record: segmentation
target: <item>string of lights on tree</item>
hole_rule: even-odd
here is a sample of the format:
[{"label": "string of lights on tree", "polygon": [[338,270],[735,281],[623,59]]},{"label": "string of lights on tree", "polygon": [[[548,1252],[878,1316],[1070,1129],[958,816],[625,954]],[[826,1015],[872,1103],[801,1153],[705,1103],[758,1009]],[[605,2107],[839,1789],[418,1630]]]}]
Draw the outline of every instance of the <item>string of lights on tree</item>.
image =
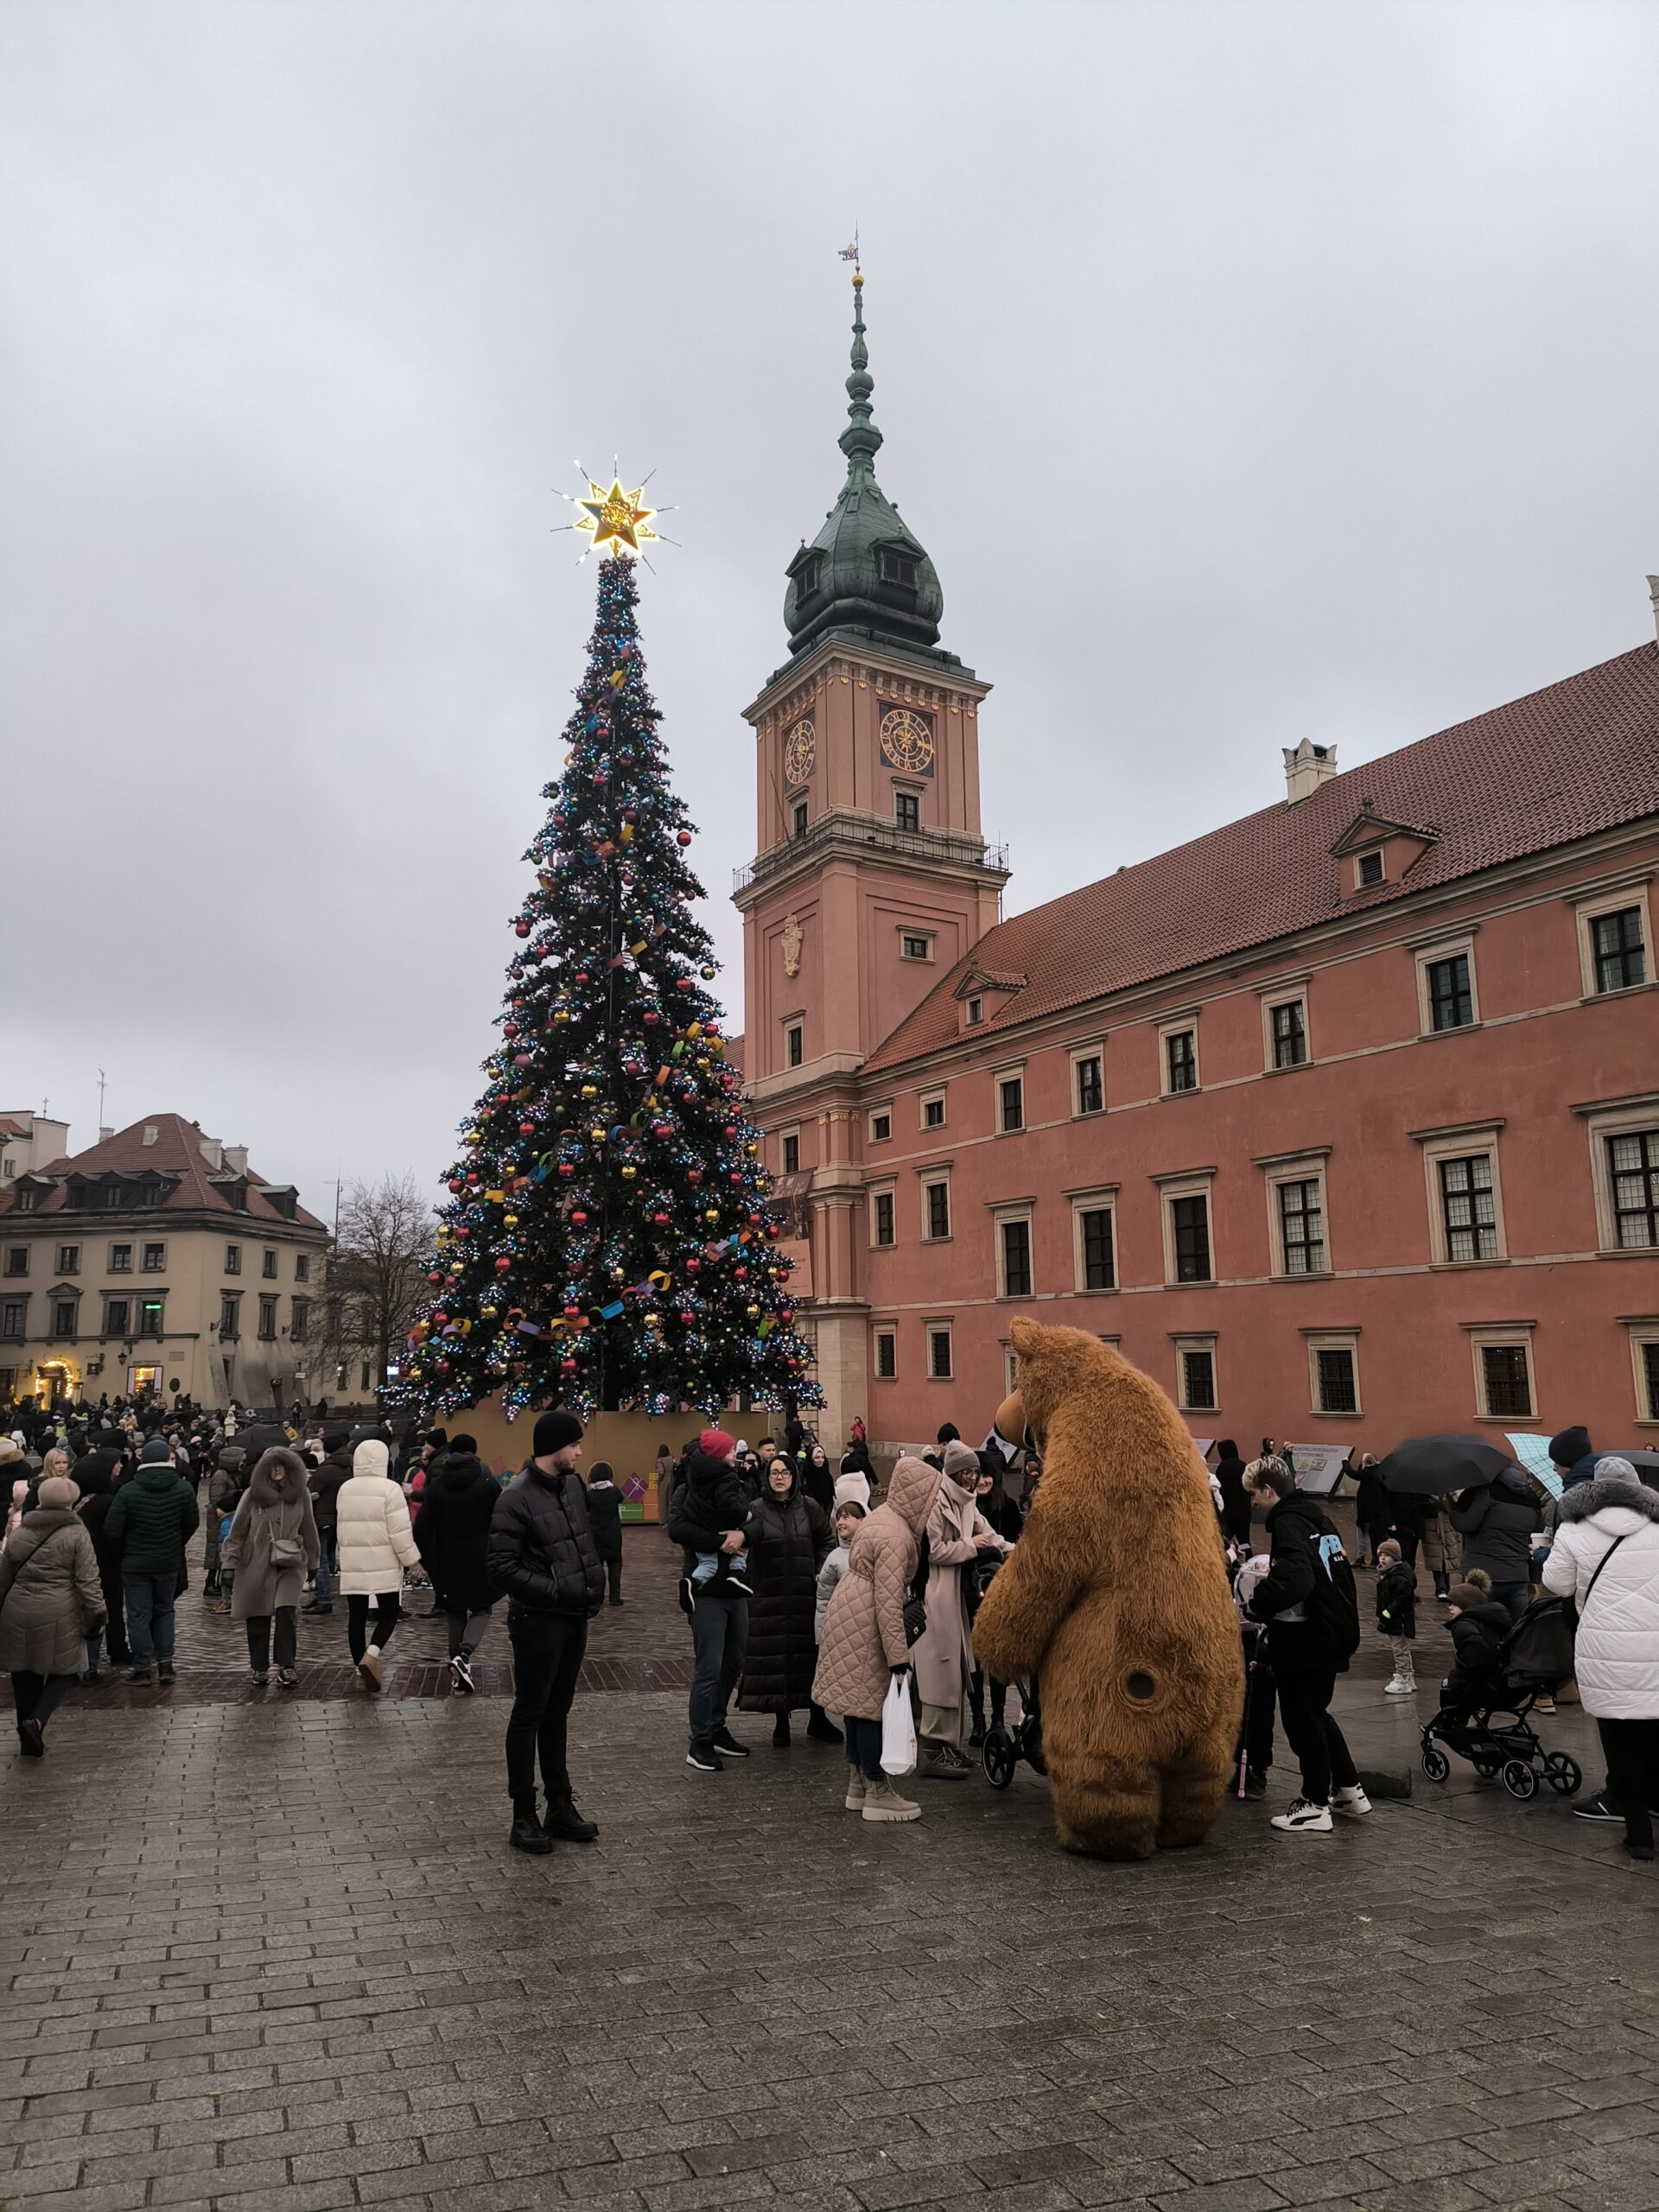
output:
[{"label": "string of lights on tree", "polygon": [[717,1410],[745,1393],[764,1406],[821,1404],[787,1286],[789,1269],[737,1074],[726,1061],[710,939],[691,909],[702,893],[685,857],[694,830],[671,787],[638,634],[635,559],[654,537],[654,512],[613,479],[608,489],[590,481],[575,523],[599,552],[597,614],[560,778],[543,789],[551,810],[526,855],[537,874],[518,916],[498,1046],[483,1065],[486,1089],[461,1130],[428,1274],[432,1294],[415,1319],[393,1402],[452,1414],[499,1391],[507,1417],[532,1406]]}]

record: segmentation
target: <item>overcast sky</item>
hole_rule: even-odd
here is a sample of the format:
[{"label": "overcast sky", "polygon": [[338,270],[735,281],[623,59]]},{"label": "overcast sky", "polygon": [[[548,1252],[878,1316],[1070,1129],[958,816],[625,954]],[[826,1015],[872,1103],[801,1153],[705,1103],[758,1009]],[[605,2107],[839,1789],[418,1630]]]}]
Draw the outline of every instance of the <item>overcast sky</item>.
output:
[{"label": "overcast sky", "polygon": [[861,226],[882,484],[933,556],[945,588],[944,642],[996,686],[981,721],[986,830],[1013,845],[1012,911],[1282,797],[1280,747],[1310,735],[1352,765],[1650,637],[1644,570],[1659,569],[1659,9],[1650,4],[511,4],[509,0],[14,0],[0,8],[0,190],[4,200],[0,614],[4,728],[0,1108],[49,1102],[92,1141],[101,1065],[116,1125],[162,1109],[190,1115],[330,1214],[334,1176],[438,1175],[490,1041],[523,870],[590,628],[594,568],[578,570],[559,492],[615,454],[680,509],[644,594],[645,641],[734,1011],[741,1008],[729,874],[753,849],[752,747],[739,712],[785,656],[783,567],[837,491],[850,301],[836,249]]}]

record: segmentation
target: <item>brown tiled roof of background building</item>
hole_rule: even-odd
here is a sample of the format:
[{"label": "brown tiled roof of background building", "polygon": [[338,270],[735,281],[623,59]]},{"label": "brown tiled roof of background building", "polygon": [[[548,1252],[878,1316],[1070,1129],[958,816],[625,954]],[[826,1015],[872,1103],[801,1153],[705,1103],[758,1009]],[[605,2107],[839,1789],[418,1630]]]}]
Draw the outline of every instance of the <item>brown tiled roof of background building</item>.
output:
[{"label": "brown tiled roof of background building", "polygon": [[[257,1185],[272,1181],[248,1166],[245,1208],[233,1207],[226,1193],[210,1180],[215,1172],[200,1148],[207,1140],[200,1128],[177,1114],[148,1116],[79,1154],[56,1160],[40,1173],[54,1177],[112,1172],[135,1174],[149,1169],[181,1179],[158,1211],[209,1211],[253,1224],[283,1223],[320,1230],[326,1225],[297,1205],[292,1217],[282,1213],[261,1195]],[[44,1217],[63,1209],[65,1193],[60,1183],[33,1212]],[[16,1187],[0,1198],[0,1211],[12,1210]],[[146,1145],[143,1132],[151,1126],[157,1131],[155,1141]]]},{"label": "brown tiled roof of background building", "polygon": [[[983,1030],[1004,1029],[1357,912],[1395,903],[1421,892],[1659,812],[1659,645],[1649,644],[1329,779],[1300,804],[1280,803],[995,925],[869,1058],[866,1071],[887,1068],[955,1042],[961,1033],[954,990],[968,969],[1023,972],[1030,982],[1018,995],[987,1004]],[[1344,899],[1339,865],[1330,849],[1366,809],[1394,822],[1432,823],[1439,836],[1402,881]]]}]

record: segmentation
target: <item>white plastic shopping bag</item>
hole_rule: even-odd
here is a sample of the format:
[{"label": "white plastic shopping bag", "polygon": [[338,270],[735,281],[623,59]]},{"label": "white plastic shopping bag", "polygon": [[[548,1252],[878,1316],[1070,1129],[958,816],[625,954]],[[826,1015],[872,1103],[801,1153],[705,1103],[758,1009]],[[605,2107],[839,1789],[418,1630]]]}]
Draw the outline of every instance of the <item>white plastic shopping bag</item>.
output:
[{"label": "white plastic shopping bag", "polygon": [[918,1747],[910,1694],[910,1679],[907,1673],[892,1677],[883,1706],[880,1764],[884,1772],[892,1777],[903,1777],[914,1771],[917,1764]]}]

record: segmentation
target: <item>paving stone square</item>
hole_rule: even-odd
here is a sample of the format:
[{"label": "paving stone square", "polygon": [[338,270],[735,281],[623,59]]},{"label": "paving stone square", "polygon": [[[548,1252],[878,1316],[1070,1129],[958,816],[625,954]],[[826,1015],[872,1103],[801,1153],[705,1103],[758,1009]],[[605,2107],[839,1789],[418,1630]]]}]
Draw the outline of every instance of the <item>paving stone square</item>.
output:
[{"label": "paving stone square", "polygon": [[[1053,1847],[1045,1784],[1022,1767],[1011,1790],[925,1782],[921,1821],[876,1828],[843,1813],[840,1752],[802,1741],[774,1752],[764,1719],[737,1719],[754,1756],[711,1777],[683,1764],[686,1641],[663,1538],[629,1531],[624,1607],[601,1614],[572,1722],[572,1768],[601,1840],[534,1860],[509,1853],[500,1743],[511,1680],[503,1630],[492,1627],[475,1699],[444,1691],[442,1623],[410,1621],[379,1699],[352,1686],[342,1613],[304,1622],[299,1691],[251,1690],[236,1625],[184,1598],[177,1687],[76,1693],[56,1718],[44,1763],[0,1758],[4,2012],[0,2023],[0,2199],[9,2212],[283,2211],[513,2212],[564,2205],[641,2212],[755,2205],[818,2212],[1034,2212],[1082,2206],[1169,2212],[1480,2212],[1488,2206],[1635,2212],[1659,2205],[1659,1885],[1554,1798],[1522,1808],[1463,1768],[1323,1840],[1281,1838],[1266,1823],[1293,1781],[1281,1763],[1268,1805],[1230,1804],[1205,1847],[1128,1868],[1066,1858]],[[1370,1637],[1338,1703],[1362,1764],[1406,1771],[1415,1754],[1411,1702],[1382,1697],[1387,1656]],[[1589,1724],[1567,1709],[1539,1727],[1601,1780]],[[1430,1605],[1418,1674],[1432,1684],[1450,1647]]]}]

